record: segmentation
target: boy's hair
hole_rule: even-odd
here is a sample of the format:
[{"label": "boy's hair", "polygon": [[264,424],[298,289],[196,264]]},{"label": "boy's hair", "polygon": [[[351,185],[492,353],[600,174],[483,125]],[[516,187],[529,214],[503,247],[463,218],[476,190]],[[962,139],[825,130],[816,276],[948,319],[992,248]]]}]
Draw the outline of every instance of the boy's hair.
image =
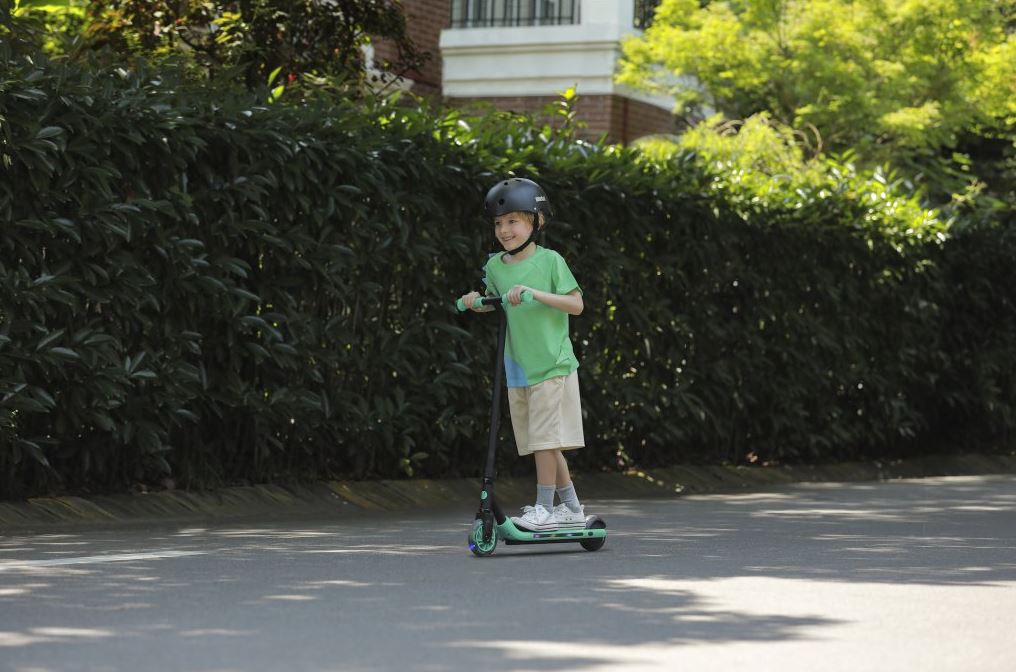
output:
[{"label": "boy's hair", "polygon": [[519,214],[524,215],[531,225],[537,230],[542,230],[546,225],[546,219],[542,211],[539,214],[539,226],[536,225],[536,214],[531,212],[521,211],[517,211],[514,213],[507,213],[510,214]]}]

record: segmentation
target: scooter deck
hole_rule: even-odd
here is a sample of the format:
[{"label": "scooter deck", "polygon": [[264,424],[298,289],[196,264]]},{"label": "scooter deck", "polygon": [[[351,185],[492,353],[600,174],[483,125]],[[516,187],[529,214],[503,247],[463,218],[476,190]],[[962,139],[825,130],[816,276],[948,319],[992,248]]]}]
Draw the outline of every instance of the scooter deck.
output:
[{"label": "scooter deck", "polygon": [[565,528],[556,530],[538,531],[529,531],[518,528],[508,516],[503,523],[497,524],[496,531],[499,537],[507,545],[557,543],[571,543],[606,537],[607,530],[603,528],[593,528],[587,527],[600,518],[596,516],[586,516],[586,528]]}]

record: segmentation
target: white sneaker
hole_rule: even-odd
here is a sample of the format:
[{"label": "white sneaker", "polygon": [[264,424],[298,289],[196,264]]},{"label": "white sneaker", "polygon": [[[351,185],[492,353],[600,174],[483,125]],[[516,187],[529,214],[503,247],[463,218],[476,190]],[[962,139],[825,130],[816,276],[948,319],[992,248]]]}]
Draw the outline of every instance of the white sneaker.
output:
[{"label": "white sneaker", "polygon": [[[580,505],[580,512],[572,512],[568,506],[562,503],[557,505],[553,512],[559,527],[565,527],[569,528],[585,526],[584,505]],[[527,505],[522,507],[523,519],[527,513],[534,510],[535,506]],[[513,521],[517,519],[513,518]]]},{"label": "white sneaker", "polygon": [[559,504],[554,510],[554,515],[558,522],[560,528],[581,528],[585,527],[584,506],[580,505],[580,511],[574,513],[566,504]]},{"label": "white sneaker", "polygon": [[538,505],[524,507],[522,517],[512,517],[513,523],[521,529],[529,531],[546,531],[558,529],[558,523],[554,513],[547,510],[544,506],[537,504]]}]

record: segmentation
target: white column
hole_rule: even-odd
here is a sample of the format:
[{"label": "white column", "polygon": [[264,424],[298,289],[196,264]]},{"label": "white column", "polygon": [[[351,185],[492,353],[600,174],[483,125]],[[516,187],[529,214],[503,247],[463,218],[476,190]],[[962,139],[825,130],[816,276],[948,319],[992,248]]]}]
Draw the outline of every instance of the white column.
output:
[{"label": "white column", "polygon": [[634,21],[634,0],[581,0],[581,23],[589,25],[596,24],[607,24],[619,27],[623,33],[633,31]]}]

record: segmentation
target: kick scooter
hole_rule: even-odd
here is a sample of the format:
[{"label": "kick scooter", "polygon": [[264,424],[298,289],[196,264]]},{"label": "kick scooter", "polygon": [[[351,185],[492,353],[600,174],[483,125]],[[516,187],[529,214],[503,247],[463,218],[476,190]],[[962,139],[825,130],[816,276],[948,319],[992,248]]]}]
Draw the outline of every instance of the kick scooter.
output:
[{"label": "kick scooter", "polygon": [[[477,300],[483,305],[495,307],[499,315],[498,341],[495,365],[487,458],[480,496],[480,504],[468,537],[468,546],[474,554],[481,557],[492,555],[500,538],[507,545],[562,543],[579,543],[586,551],[595,551],[602,547],[606,538],[606,522],[596,515],[586,516],[584,528],[568,528],[536,532],[518,528],[499,506],[494,494],[495,458],[500,409],[507,321],[505,311],[511,308],[506,295],[501,297],[487,297]],[[534,299],[530,292],[522,292],[523,303],[531,303]],[[469,310],[460,299],[456,307],[461,311]]]}]

